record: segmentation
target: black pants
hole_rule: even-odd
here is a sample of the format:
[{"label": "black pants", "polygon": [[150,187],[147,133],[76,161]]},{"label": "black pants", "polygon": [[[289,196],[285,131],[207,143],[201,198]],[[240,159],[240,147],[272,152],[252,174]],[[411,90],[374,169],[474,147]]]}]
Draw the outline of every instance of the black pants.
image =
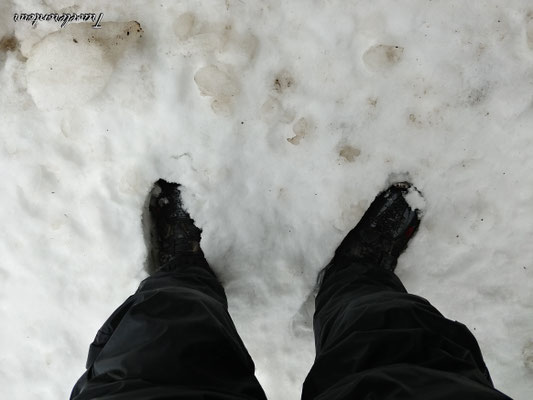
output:
[{"label": "black pants", "polygon": [[[399,279],[392,273],[371,269],[365,273],[355,273],[353,266],[339,266],[328,271],[316,300],[314,323],[316,346],[316,360],[303,386],[302,399],[418,399],[425,400],[448,399],[510,399],[494,389],[475,338],[464,325],[445,318],[423,298],[408,294]],[[237,332],[228,312],[224,290],[203,259],[181,260],[176,272],[159,272],[143,281],[136,293],[128,298],[103,325],[90,347],[86,372],[75,385],[70,399],[265,399],[265,395],[254,374],[254,365]]]}]

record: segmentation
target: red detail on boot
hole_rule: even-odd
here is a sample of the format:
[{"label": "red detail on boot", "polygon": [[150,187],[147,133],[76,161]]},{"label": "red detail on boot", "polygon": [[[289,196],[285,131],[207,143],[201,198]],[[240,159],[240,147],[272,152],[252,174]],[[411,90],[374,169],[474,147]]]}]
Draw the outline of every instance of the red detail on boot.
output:
[{"label": "red detail on boot", "polygon": [[405,234],[407,239],[409,239],[413,234],[415,229],[416,228],[412,226],[408,228]]}]

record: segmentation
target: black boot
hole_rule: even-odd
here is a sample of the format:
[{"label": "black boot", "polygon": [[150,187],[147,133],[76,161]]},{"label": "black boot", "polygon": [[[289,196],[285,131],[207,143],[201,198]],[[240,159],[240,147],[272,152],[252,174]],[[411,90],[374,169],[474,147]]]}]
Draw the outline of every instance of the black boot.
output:
[{"label": "black boot", "polygon": [[194,223],[190,216],[184,209],[178,184],[159,179],[154,185],[150,195],[149,208],[150,219],[151,269],[155,271],[162,269],[172,269],[173,261],[180,259],[189,259],[198,258],[203,260],[204,256],[200,246],[201,231]]},{"label": "black boot", "polygon": [[410,239],[416,231],[420,223],[419,210],[413,210],[404,198],[412,184],[404,182],[394,184],[377,196],[355,228],[350,231],[337,249],[333,259],[324,271],[333,269],[337,266],[341,268],[352,265],[360,272],[364,272],[370,268],[382,268],[394,272],[399,255],[405,250]]}]

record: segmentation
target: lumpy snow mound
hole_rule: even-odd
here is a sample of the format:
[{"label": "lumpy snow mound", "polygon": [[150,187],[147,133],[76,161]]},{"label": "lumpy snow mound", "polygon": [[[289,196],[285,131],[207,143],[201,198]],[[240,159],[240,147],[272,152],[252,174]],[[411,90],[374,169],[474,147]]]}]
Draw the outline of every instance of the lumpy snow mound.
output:
[{"label": "lumpy snow mound", "polygon": [[[7,399],[66,399],[75,381],[83,373],[88,347],[100,325],[145,276],[146,248],[140,216],[152,183],[160,177],[183,183],[186,206],[203,230],[202,248],[226,288],[234,321],[256,363],[257,374],[270,399],[299,399],[301,386],[314,357],[312,329],[313,289],[317,273],[329,260],[342,238],[357,222],[377,193],[394,180],[409,179],[423,195],[411,191],[407,200],[424,213],[417,235],[400,260],[397,272],[410,291],[426,297],[448,317],[467,324],[478,339],[496,386],[516,399],[533,399],[533,133],[533,6],[530,1],[343,1],[312,2],[306,0],[254,2],[232,0],[185,2],[29,0],[5,0],[0,6],[0,169],[2,188],[0,219],[3,224],[0,271],[0,397]],[[73,23],[60,30],[58,22],[13,22],[13,12],[104,12],[101,30]]]},{"label": "lumpy snow mound", "polygon": [[75,24],[48,35],[33,46],[26,63],[26,74],[28,89],[37,107],[43,110],[69,108],[81,106],[101,92],[106,85],[113,71],[113,66],[118,60],[127,45],[141,36],[141,28],[138,22],[122,23],[104,23],[100,29],[93,29],[90,23]]}]

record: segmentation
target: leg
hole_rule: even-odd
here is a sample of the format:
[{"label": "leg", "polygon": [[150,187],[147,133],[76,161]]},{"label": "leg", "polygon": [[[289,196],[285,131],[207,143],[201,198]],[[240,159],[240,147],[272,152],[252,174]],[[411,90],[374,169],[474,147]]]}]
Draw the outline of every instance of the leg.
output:
[{"label": "leg", "polygon": [[394,272],[372,269],[363,275],[355,277],[349,268],[337,274],[329,276],[317,296],[314,323],[316,343],[316,361],[304,384],[303,399],[418,399],[509,399],[494,389],[476,340],[464,325],[445,318],[423,298],[408,294]]},{"label": "leg", "polygon": [[152,261],[155,273],[141,283],[136,293],[128,298],[103,325],[90,347],[86,372],[75,385],[70,399],[78,400],[93,399],[218,399],[223,400],[246,399],[266,399],[265,395],[254,374],[254,365],[237,332],[229,314],[224,290],[207,263],[200,248],[200,231],[182,207],[178,185],[160,181],[155,185],[150,204]]},{"label": "leg", "polygon": [[[409,238],[418,225],[417,218],[406,211],[407,205],[401,196],[389,194],[387,201],[380,201],[379,196],[361,221],[340,246],[326,272],[316,302],[314,321],[316,352],[315,362],[304,384],[302,399],[418,399],[422,400],[451,399],[508,399],[508,397],[494,389],[476,340],[464,325],[445,318],[423,298],[408,294],[400,281],[394,273],[397,257],[405,247]],[[404,243],[397,243],[402,236]]]},{"label": "leg", "polygon": [[189,262],[170,272],[161,271],[143,281],[136,293],[114,312],[99,331],[90,347],[86,373],[80,379],[73,390],[71,398],[76,400],[97,398],[114,399],[182,399],[208,398],[217,399],[265,399],[264,393],[254,375],[254,365],[243,344],[228,313],[224,290],[206,263]]}]

